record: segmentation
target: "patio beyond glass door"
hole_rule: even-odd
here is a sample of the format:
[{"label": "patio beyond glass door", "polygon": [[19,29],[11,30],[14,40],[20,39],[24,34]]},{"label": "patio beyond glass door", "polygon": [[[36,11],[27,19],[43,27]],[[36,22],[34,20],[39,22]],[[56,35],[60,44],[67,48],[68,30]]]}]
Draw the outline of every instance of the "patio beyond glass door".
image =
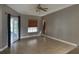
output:
[{"label": "patio beyond glass door", "polygon": [[18,17],[11,17],[11,23],[10,21],[11,27],[10,26],[11,30],[11,43],[12,43],[18,40],[19,39],[18,34],[19,30],[18,32]]}]

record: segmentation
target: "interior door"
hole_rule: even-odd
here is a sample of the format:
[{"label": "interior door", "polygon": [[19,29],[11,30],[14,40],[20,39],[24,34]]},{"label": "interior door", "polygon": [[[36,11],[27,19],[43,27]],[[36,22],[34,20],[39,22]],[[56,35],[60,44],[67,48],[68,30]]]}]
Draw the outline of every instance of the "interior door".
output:
[{"label": "interior door", "polygon": [[46,23],[47,22],[43,21],[43,30],[42,31],[44,35],[46,31]]}]

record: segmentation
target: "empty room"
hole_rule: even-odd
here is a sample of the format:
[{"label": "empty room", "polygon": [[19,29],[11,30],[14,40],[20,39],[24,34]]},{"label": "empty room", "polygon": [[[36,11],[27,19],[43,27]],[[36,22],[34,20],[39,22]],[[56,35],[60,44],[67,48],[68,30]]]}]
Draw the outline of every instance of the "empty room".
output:
[{"label": "empty room", "polygon": [[0,4],[0,54],[78,54],[79,52],[79,5],[77,4]]}]

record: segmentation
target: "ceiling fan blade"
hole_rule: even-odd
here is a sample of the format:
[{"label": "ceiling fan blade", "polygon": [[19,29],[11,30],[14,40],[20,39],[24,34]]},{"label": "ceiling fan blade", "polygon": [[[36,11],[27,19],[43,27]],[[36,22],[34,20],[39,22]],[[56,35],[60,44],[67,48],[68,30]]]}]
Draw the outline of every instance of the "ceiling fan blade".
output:
[{"label": "ceiling fan blade", "polygon": [[45,8],[43,9],[47,9],[49,8]]},{"label": "ceiling fan blade", "polygon": [[44,8],[40,6],[42,5],[38,4],[37,9],[40,10],[45,11],[46,12],[48,8]]},{"label": "ceiling fan blade", "polygon": [[44,11],[48,11],[46,9],[40,8],[40,10]]}]

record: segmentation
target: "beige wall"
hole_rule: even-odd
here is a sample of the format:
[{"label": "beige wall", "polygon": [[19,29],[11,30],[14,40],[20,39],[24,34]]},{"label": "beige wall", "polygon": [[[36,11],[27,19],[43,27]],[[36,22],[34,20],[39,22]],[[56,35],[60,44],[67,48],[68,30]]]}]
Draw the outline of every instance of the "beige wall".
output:
[{"label": "beige wall", "polygon": [[70,7],[64,9],[48,15],[46,15],[47,21],[46,19],[47,25],[47,30],[46,34],[50,36],[52,36],[60,39],[63,40],[75,43],[79,45],[79,5],[74,5]]},{"label": "beige wall", "polygon": [[2,6],[0,6],[0,49],[2,46]]}]

